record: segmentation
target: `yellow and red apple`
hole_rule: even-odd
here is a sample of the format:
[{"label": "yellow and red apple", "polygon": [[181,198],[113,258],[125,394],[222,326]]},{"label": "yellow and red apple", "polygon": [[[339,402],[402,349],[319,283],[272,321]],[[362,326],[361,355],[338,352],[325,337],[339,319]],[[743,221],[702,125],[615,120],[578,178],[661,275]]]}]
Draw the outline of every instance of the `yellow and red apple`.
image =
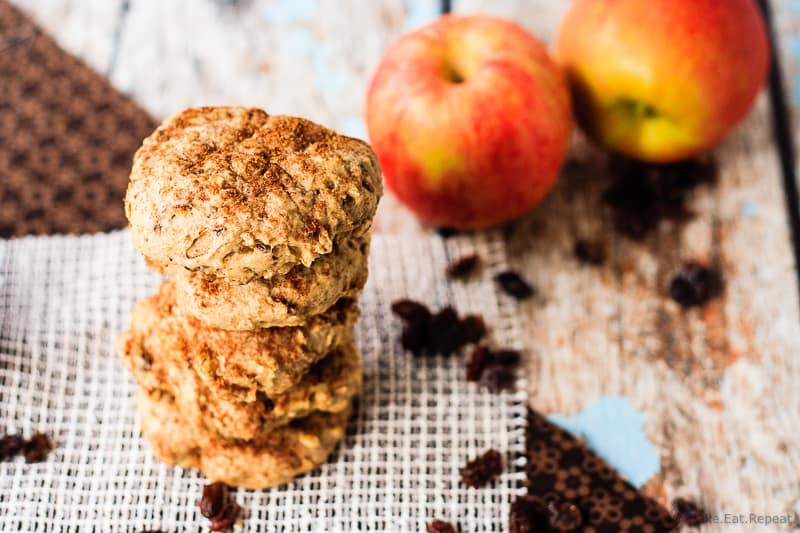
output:
[{"label": "yellow and red apple", "polygon": [[769,47],[764,22],[753,0],[575,0],[561,26],[556,45],[556,55],[565,70],[573,92],[575,113],[581,127],[597,142],[615,151],[646,161],[667,162],[701,154],[716,145],[746,116],[767,76],[769,60]]},{"label": "yellow and red apple", "polygon": [[371,82],[367,95],[366,116],[370,141],[378,156],[388,188],[425,223],[459,229],[483,228],[515,218],[542,200],[556,179],[568,146],[572,123],[569,93],[563,74],[540,42],[516,23],[493,17],[446,15],[416,31],[403,35],[386,50]]}]

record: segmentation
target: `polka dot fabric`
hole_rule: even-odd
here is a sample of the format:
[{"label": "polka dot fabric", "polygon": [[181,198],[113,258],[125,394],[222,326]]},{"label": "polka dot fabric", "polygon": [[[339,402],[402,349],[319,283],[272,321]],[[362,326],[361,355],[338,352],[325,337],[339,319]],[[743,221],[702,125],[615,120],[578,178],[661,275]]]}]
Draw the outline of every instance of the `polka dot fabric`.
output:
[{"label": "polka dot fabric", "polygon": [[0,0],[0,205],[0,238],[30,234],[100,232],[127,226],[122,204],[133,154],[143,138],[156,126],[154,120],[134,103],[116,90],[98,74],[62,49],[25,16],[6,2]]}]

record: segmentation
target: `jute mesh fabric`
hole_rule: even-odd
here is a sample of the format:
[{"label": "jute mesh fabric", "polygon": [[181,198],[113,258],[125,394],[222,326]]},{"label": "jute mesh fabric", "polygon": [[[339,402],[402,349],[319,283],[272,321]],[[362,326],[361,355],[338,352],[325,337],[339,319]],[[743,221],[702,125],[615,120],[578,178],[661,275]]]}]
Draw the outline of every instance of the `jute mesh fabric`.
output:
[{"label": "jute mesh fabric", "polygon": [[[399,346],[400,323],[390,312],[391,302],[402,297],[416,298],[435,309],[451,304],[461,313],[481,313],[491,329],[490,340],[498,346],[520,348],[513,301],[498,291],[491,277],[506,266],[502,242],[492,236],[402,239],[375,235],[370,258],[370,278],[361,299],[362,315],[356,327],[357,342],[363,358],[364,389],[345,438],[327,464],[281,488],[261,491],[236,491],[235,498],[246,510],[239,531],[420,531],[435,517],[459,523],[463,531],[505,531],[510,500],[520,492],[524,475],[525,383],[520,379],[514,392],[493,394],[464,379],[464,354],[447,357],[414,358]],[[27,464],[21,459],[0,463],[0,528],[4,531],[195,531],[208,525],[196,507],[204,480],[198,473],[156,462],[141,435],[134,409],[135,384],[114,353],[115,340],[128,323],[133,302],[154,292],[161,278],[147,269],[124,231],[88,236],[31,237],[0,242],[0,428],[5,434],[44,431],[51,435],[57,446],[44,463]],[[461,485],[458,468],[490,447],[505,454],[506,471],[495,483],[477,490]],[[443,271],[450,260],[475,251],[484,259],[481,272],[466,282],[449,281]]]}]

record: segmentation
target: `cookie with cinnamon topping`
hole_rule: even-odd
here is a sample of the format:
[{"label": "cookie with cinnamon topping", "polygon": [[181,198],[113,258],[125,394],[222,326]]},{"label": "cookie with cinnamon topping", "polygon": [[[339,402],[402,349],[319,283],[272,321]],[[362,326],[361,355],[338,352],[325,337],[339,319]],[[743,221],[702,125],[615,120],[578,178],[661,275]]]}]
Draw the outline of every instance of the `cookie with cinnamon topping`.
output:
[{"label": "cookie with cinnamon topping", "polygon": [[319,257],[332,252],[338,239],[357,237],[368,231],[382,191],[381,174],[376,156],[367,143],[342,135],[308,120],[286,116],[271,116],[259,109],[236,107],[204,107],[185,110],[166,120],[145,140],[135,156],[124,205],[134,244],[152,266],[161,270],[176,266],[239,283],[285,274],[298,264],[308,267]]}]

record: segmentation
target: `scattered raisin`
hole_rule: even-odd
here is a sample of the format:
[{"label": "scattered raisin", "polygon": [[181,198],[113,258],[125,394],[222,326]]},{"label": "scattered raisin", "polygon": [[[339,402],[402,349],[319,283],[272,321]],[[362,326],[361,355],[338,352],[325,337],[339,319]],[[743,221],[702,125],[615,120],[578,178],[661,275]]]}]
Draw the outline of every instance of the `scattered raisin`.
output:
[{"label": "scattered raisin", "polygon": [[53,443],[47,434],[38,432],[25,442],[24,447],[24,455],[26,463],[38,463],[44,461],[49,453],[54,447]]},{"label": "scattered raisin", "polygon": [[21,453],[25,445],[25,439],[20,435],[6,435],[0,439],[0,461],[4,461],[12,459],[20,453]]},{"label": "scattered raisin", "polygon": [[558,502],[548,502],[549,520],[550,525],[557,531],[573,531],[582,525],[582,518],[580,510],[575,504],[566,501]]},{"label": "scattered raisin", "polygon": [[453,279],[462,279],[467,277],[474,272],[480,263],[480,259],[478,255],[474,254],[469,254],[471,255],[464,256],[451,263],[447,268],[446,272],[448,276]]},{"label": "scattered raisin", "polygon": [[202,495],[199,505],[200,511],[203,516],[207,518],[212,519],[220,514],[228,500],[228,486],[220,482],[216,482],[203,486]]},{"label": "scattered raisin", "polygon": [[448,522],[438,519],[431,522],[427,525],[427,533],[456,533],[456,529],[453,525]]},{"label": "scattered raisin", "polygon": [[669,289],[669,294],[672,299],[684,308],[701,306],[721,292],[722,282],[719,273],[697,263],[687,263],[672,279]]},{"label": "scattered raisin", "polygon": [[515,366],[519,363],[521,359],[521,355],[519,351],[510,349],[504,349],[500,350],[494,351],[492,353],[494,362],[501,365],[508,366]]},{"label": "scattered raisin", "polygon": [[229,530],[233,526],[237,519],[242,508],[235,501],[229,501],[224,507],[219,514],[215,516],[211,519],[211,523],[209,527],[209,531],[214,532],[224,532]]},{"label": "scattered raisin", "polygon": [[581,239],[575,242],[573,253],[576,258],[582,263],[597,266],[602,265],[605,261],[605,251],[601,243],[597,242],[592,242]]},{"label": "scattered raisin", "polygon": [[509,533],[536,533],[550,530],[550,524],[548,511],[541,502],[534,498],[526,495],[516,498],[512,503],[510,507],[509,520]]},{"label": "scattered raisin", "polygon": [[424,304],[408,299],[402,299],[394,302],[391,307],[393,313],[405,321],[427,321],[430,317],[430,312]]},{"label": "scattered raisin", "polygon": [[698,526],[706,523],[708,519],[706,513],[696,504],[688,500],[682,498],[678,498],[673,500],[671,505],[673,513],[679,522],[689,526]]},{"label": "scattered raisin", "polygon": [[437,234],[443,238],[448,238],[452,236],[456,235],[460,232],[457,229],[448,227],[437,227],[433,229]]},{"label": "scattered raisin", "polygon": [[479,384],[487,389],[491,392],[499,392],[505,390],[512,390],[514,386],[514,375],[512,370],[506,366],[494,363],[486,366],[482,372],[479,380]]},{"label": "scattered raisin", "polygon": [[716,178],[716,167],[713,160],[692,160],[669,164],[646,164],[623,158],[617,158],[612,161],[612,171],[615,175],[615,183],[605,192],[604,199],[614,210],[614,224],[618,232],[634,240],[640,240],[657,227],[661,219],[684,221],[693,215],[685,206],[688,194],[693,188],[703,183],[713,183]]},{"label": "scattered raisin", "polygon": [[476,382],[479,380],[486,366],[492,359],[492,354],[488,347],[482,344],[476,346],[466,364],[466,377],[467,381]]},{"label": "scattered raisin", "polygon": [[431,313],[427,307],[411,300],[400,300],[392,304],[392,311],[403,320],[404,326],[401,336],[401,343],[404,348],[415,355],[438,354],[449,355],[459,350],[469,343],[477,342],[486,335],[487,329],[483,319],[477,315],[471,315],[461,318],[451,306],[447,306],[435,313]]},{"label": "scattered raisin", "polygon": [[531,297],[534,293],[533,287],[521,277],[518,273],[511,271],[500,272],[494,277],[500,286],[506,293],[515,298],[521,300]]},{"label": "scattered raisin", "polygon": [[477,315],[468,315],[460,320],[461,340],[465,343],[475,343],[487,335],[487,328],[483,319],[483,318]]},{"label": "scattered raisin", "polygon": [[501,454],[496,450],[490,449],[482,455],[466,464],[460,471],[461,478],[464,485],[474,488],[480,488],[493,480],[502,473],[503,468]]}]

